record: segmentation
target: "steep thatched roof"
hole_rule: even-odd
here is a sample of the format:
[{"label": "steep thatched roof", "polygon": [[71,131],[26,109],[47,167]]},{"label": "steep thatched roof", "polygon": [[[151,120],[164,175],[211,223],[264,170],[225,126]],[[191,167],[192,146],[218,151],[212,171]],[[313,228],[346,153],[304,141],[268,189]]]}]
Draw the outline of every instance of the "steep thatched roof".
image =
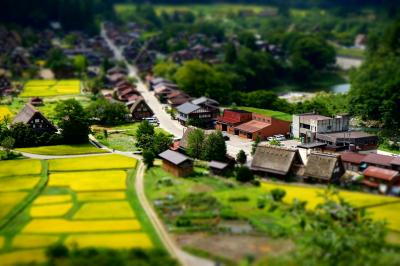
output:
[{"label": "steep thatched roof", "polygon": [[251,167],[253,170],[266,172],[269,173],[281,175],[287,175],[290,171],[294,163],[302,163],[300,157],[299,153],[297,149],[292,149],[275,146],[271,146],[258,146],[254,155]]},{"label": "steep thatched roof", "polygon": [[339,155],[335,154],[321,153],[311,153],[308,159],[306,167],[305,166],[304,176],[309,177],[327,180],[329,180],[336,174],[340,176],[344,173],[342,162]]},{"label": "steep thatched roof", "polygon": [[24,107],[17,115],[14,119],[13,122],[13,124],[18,123],[27,123],[32,119],[35,114],[39,112],[34,106],[29,103],[27,103]]}]

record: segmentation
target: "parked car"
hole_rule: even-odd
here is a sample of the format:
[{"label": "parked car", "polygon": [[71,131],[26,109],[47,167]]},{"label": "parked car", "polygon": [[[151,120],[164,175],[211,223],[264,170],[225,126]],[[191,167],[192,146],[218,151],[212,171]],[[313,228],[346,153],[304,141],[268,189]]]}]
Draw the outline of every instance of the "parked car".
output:
[{"label": "parked car", "polygon": [[276,140],[281,141],[282,141],[286,140],[285,136],[281,134],[277,135],[274,136]]},{"label": "parked car", "polygon": [[267,139],[268,141],[272,141],[275,140],[275,137],[268,137]]}]

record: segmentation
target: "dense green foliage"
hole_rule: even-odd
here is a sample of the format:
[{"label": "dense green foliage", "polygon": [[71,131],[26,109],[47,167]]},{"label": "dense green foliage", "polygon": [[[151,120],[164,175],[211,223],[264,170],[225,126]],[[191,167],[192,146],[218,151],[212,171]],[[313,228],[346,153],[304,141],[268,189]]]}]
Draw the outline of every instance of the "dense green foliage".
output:
[{"label": "dense green foliage", "polygon": [[68,249],[67,247],[58,244],[49,248],[46,253],[48,258],[48,264],[56,266],[59,265],[67,266],[71,265],[78,266],[106,266],[110,265],[121,266],[131,266],[135,265],[140,266],[174,266],[178,265],[176,261],[170,258],[170,257],[165,251],[156,249],[145,250],[137,249],[126,250],[118,251],[120,250],[102,249],[91,248],[77,249]]},{"label": "dense green foliage", "polygon": [[[157,155],[162,152],[168,149],[172,143],[172,139],[171,136],[166,134],[162,132],[155,133],[154,126],[150,124],[147,120],[143,120],[145,121],[141,122],[136,132],[137,147],[141,148],[144,152],[148,152],[153,154],[153,156]],[[150,159],[150,154],[149,157]]]},{"label": "dense green foliage", "polygon": [[204,142],[204,147],[202,157],[205,160],[209,161],[213,160],[220,161],[225,161],[226,157],[227,149],[226,144],[221,132],[219,131],[218,131],[209,135],[208,135]]},{"label": "dense green foliage", "polygon": [[88,116],[92,119],[98,120],[99,124],[104,125],[117,125],[126,122],[129,113],[127,108],[124,104],[117,102],[111,102],[105,99],[99,99],[89,105],[86,110],[88,114]]},{"label": "dense green foliage", "polygon": [[61,135],[63,139],[63,143],[74,144],[84,143],[88,142],[89,126],[89,120],[85,111],[80,102],[74,99],[70,99],[58,102],[55,108],[55,120],[59,121],[58,126],[61,131]]}]

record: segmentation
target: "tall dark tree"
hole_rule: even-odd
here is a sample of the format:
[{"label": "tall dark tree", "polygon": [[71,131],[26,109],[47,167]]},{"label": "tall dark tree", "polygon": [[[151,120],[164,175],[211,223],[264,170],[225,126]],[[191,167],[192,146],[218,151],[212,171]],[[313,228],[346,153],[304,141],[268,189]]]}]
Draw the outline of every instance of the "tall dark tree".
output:
[{"label": "tall dark tree", "polygon": [[64,101],[60,101],[55,108],[55,119],[59,121],[58,125],[61,131],[61,134],[65,143],[84,143],[88,142],[89,126],[89,121],[85,111],[81,104],[77,100],[73,99],[69,99]]}]

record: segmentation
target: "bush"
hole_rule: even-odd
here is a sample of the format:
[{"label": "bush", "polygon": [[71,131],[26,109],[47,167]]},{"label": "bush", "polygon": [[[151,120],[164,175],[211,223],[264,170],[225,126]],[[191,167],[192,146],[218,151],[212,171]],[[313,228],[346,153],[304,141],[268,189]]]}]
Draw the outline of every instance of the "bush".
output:
[{"label": "bush", "polygon": [[247,159],[247,157],[246,153],[242,150],[240,150],[236,157],[236,161],[240,164],[242,165],[246,163]]},{"label": "bush", "polygon": [[254,176],[252,172],[248,167],[244,166],[240,167],[239,166],[236,170],[236,180],[240,181],[241,182],[248,182],[253,180],[254,178]]},{"label": "bush", "polygon": [[262,209],[264,209],[266,205],[266,198],[264,197],[259,197],[257,200],[257,208]]},{"label": "bush", "polygon": [[49,258],[64,258],[68,257],[69,253],[69,251],[67,247],[62,244],[56,244],[54,245],[49,247],[46,251],[46,256]]},{"label": "bush", "polygon": [[143,160],[145,164],[148,167],[146,168],[151,168],[154,164],[155,156],[153,152],[148,150],[145,150],[143,153]]},{"label": "bush", "polygon": [[237,220],[239,217],[237,213],[233,210],[229,208],[223,208],[220,212],[220,217],[227,220]]},{"label": "bush", "polygon": [[271,192],[270,192],[273,199],[273,200],[278,202],[282,201],[282,200],[285,196],[286,195],[286,191],[282,189],[276,188],[277,189],[272,189]]}]

